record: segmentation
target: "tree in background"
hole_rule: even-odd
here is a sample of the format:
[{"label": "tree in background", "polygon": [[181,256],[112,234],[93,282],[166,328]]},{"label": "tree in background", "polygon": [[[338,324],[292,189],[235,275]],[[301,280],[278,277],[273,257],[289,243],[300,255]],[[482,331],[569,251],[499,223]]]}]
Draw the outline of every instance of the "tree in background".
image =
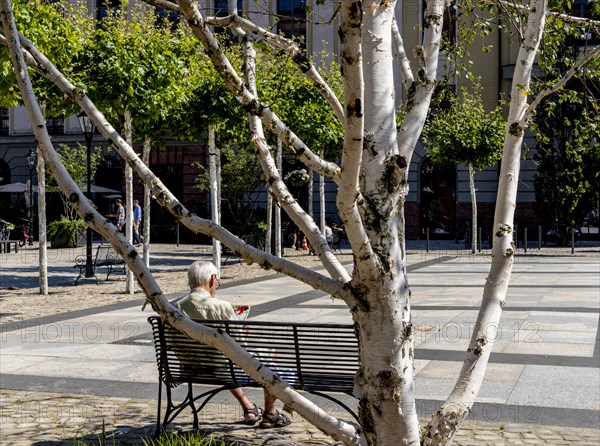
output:
[{"label": "tree in background", "polygon": [[[82,190],[86,189],[85,185],[87,178],[87,149],[81,143],[77,143],[74,147],[64,144],[60,144],[57,149],[57,153],[63,165],[71,177]],[[71,205],[68,197],[64,195],[58,186],[54,177],[50,176],[47,183],[48,190],[60,193],[63,204],[64,210],[63,216],[68,220],[73,220],[77,218],[76,212]],[[100,147],[93,147],[91,153],[90,163],[91,169],[90,174],[90,178],[94,178],[97,169],[101,164],[103,160],[103,149]]]},{"label": "tree in background", "polygon": [[[600,88],[600,58],[596,58],[567,82],[564,88],[547,97],[540,105],[541,110],[536,115],[532,126],[536,139],[534,158],[537,164],[537,171],[534,182],[538,215],[543,216],[548,238],[564,246],[571,241],[571,230],[581,225],[585,217],[598,209],[600,193]],[[590,51],[592,42],[600,40],[600,33],[584,23],[565,23],[557,17],[550,17],[547,24],[554,31],[551,39],[544,39],[538,62],[544,74],[537,88],[542,89],[562,78],[571,69],[578,58]],[[569,13],[571,6],[564,2],[556,2],[560,12]],[[600,4],[591,9],[592,18],[600,19]]]},{"label": "tree in background", "polygon": [[474,177],[475,173],[493,165],[501,159],[506,124],[503,115],[501,104],[489,113],[485,111],[482,103],[480,83],[476,82],[470,89],[462,87],[458,95],[448,91],[439,98],[440,104],[445,98],[450,104],[446,107],[441,107],[432,114],[423,129],[422,142],[428,150],[428,155],[434,164],[442,165],[453,164],[466,164],[469,170],[470,190],[472,209],[471,236],[471,252],[475,252],[477,248],[477,208],[476,191]]}]

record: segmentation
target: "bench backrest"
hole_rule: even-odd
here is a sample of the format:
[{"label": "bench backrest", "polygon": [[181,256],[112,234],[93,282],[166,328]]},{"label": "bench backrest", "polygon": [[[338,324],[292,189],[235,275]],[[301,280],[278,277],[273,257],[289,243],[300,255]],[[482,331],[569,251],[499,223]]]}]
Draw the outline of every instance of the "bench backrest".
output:
[{"label": "bench backrest", "polygon": [[[251,321],[229,321],[197,320],[203,324],[222,328],[248,351],[269,367],[292,386],[307,391],[331,391],[352,394],[355,373],[358,369],[358,353],[357,342],[352,325],[265,322]],[[156,349],[160,378],[167,385],[174,386],[182,382],[189,382],[219,385],[228,385],[258,386],[249,376],[215,349],[190,339],[178,331],[164,324],[159,317],[153,316],[148,319],[153,329],[154,344]]]},{"label": "bench backrest", "polygon": [[114,265],[119,264],[123,264],[125,263],[123,259],[115,250],[111,245],[98,245],[96,255],[95,264],[104,264],[109,263]]}]

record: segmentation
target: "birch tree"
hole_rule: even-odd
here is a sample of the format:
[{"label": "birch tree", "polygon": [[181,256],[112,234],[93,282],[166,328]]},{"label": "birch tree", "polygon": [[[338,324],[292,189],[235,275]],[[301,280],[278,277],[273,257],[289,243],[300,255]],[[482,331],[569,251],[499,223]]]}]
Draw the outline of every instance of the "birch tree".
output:
[{"label": "birch tree", "polygon": [[[548,92],[543,91],[530,102],[530,75],[543,33],[547,6],[545,0],[533,0],[528,4],[509,106],[494,226],[494,248],[489,274],[484,287],[482,307],[458,382],[442,408],[421,432],[415,408],[412,326],[405,254],[403,205],[407,189],[407,168],[422,129],[435,85],[444,1],[430,0],[424,13],[423,44],[415,49],[415,74],[402,56],[400,65],[406,90],[406,116],[400,128],[396,129],[393,81],[394,47],[401,56],[407,54],[394,24],[395,2],[363,2],[344,0],[340,2],[342,62],[344,97],[339,101],[294,44],[235,15],[224,18],[204,18],[193,0],[179,0],[176,7],[181,11],[231,92],[248,114],[253,144],[273,197],[308,237],[324,267],[326,274],[309,270],[247,245],[225,229],[188,211],[150,171],[86,95],[59,72],[24,36],[20,36],[11,14],[10,0],[0,0],[0,16],[20,89],[45,160],[65,194],[90,226],[107,238],[135,274],[153,309],[170,325],[189,336],[219,349],[286,405],[345,445],[449,444],[461,421],[469,412],[480,388],[495,336],[489,328],[497,326],[505,299],[513,261],[512,231],[522,139],[537,102]],[[190,321],[168,303],[153,277],[130,244],[109,222],[95,211],[61,166],[45,128],[24,61],[57,84],[63,93],[83,109],[162,204],[185,226],[218,239],[231,249],[241,253],[245,260],[284,273],[347,303],[353,319],[360,348],[360,367],[355,380],[359,409],[360,427],[334,418],[294,390],[225,334]],[[252,65],[252,36],[275,45],[282,45],[321,91],[345,129],[341,166],[318,156],[259,98],[248,70],[242,75],[235,71],[206,25],[210,24],[239,27],[249,39],[244,51]],[[347,272],[335,257],[315,222],[299,207],[281,179],[265,137],[265,131],[275,134],[307,168],[330,178],[339,186],[338,207],[355,258],[352,274]],[[585,62],[585,58],[573,66],[575,71]]]}]

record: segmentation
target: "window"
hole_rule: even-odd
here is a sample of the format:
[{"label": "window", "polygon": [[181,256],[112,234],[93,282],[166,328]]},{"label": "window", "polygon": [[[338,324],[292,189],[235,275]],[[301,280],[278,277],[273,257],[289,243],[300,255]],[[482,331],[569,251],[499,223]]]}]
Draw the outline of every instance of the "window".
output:
[{"label": "window", "polygon": [[9,112],[8,108],[0,107],[0,135],[3,136],[8,136],[9,134]]},{"label": "window", "polygon": [[158,25],[160,22],[167,21],[171,24],[171,30],[175,30],[178,26],[181,19],[180,14],[174,11],[166,10],[160,7],[156,7],[155,10],[156,20],[155,24]]},{"label": "window", "polygon": [[[578,17],[596,20],[599,18],[593,14],[593,5],[591,1],[587,0],[573,0],[571,8],[571,15]],[[600,44],[600,34],[598,31],[588,27],[586,27],[581,29],[581,35],[582,39],[586,45],[596,45]]]},{"label": "window", "polygon": [[[214,0],[214,12],[215,16],[219,16],[220,17],[229,15],[228,4],[228,0]],[[243,0],[238,0],[237,3],[238,14],[241,15],[243,8]]]},{"label": "window", "polygon": [[51,117],[46,119],[46,126],[49,134],[53,135],[60,134],[64,134],[64,117]]},{"label": "window", "polygon": [[306,0],[278,0],[277,5],[277,14],[279,19],[278,26],[278,31],[287,37],[302,37],[305,42],[306,40]]},{"label": "window", "polygon": [[96,19],[99,21],[110,15],[115,14],[120,9],[121,5],[121,0],[98,0],[97,3],[96,15]]},{"label": "window", "polygon": [[443,24],[442,35],[445,40],[451,45],[456,44],[456,12],[457,8],[455,2],[451,2],[444,10]]}]

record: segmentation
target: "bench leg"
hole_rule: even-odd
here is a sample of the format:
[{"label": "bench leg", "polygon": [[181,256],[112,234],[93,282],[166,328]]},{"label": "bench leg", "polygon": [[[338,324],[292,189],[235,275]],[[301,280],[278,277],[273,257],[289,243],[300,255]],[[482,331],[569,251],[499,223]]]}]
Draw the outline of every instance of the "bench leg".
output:
[{"label": "bench leg", "polygon": [[79,274],[75,282],[75,286],[79,285],[78,284],[79,279],[83,276],[84,267],[83,270],[80,266],[80,269]]},{"label": "bench leg", "polygon": [[159,378],[158,389],[158,396],[157,415],[157,419],[156,426],[155,437],[159,438],[161,431],[161,413],[162,391],[162,387],[163,383]]}]

